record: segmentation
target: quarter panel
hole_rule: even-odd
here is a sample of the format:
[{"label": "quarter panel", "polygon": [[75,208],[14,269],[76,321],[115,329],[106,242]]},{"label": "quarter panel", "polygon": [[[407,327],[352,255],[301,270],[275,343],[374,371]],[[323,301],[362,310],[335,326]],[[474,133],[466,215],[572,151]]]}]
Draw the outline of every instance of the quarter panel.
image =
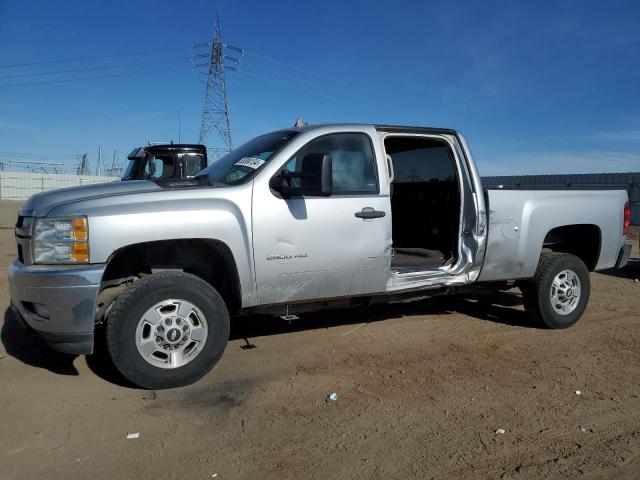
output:
[{"label": "quarter panel", "polygon": [[622,236],[622,214],[627,195],[625,191],[603,191],[591,190],[587,191],[529,190],[489,190],[489,226],[487,250],[479,281],[486,281],[530,278],[535,272],[545,236],[554,228],[566,225],[581,224],[592,224],[598,226],[602,234],[600,255],[596,268],[598,270],[613,267],[624,240]]}]

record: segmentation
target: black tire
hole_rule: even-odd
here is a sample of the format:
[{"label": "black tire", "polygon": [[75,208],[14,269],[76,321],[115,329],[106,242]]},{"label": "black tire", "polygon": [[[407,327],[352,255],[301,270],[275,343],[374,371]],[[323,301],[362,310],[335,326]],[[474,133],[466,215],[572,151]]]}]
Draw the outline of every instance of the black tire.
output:
[{"label": "black tire", "polygon": [[[180,272],[163,272],[147,276],[135,282],[116,298],[107,320],[106,331],[106,342],[110,357],[118,371],[128,380],[137,386],[148,389],[163,389],[179,387],[194,383],[210,371],[217,363],[225,350],[229,335],[230,323],[228,311],[222,298],[214,288],[196,276]],[[157,303],[170,298],[182,299],[192,303],[205,315],[208,328],[208,334],[200,352],[188,363],[176,368],[160,368],[146,361],[139,352],[136,343],[136,329],[143,314]]]},{"label": "black tire", "polygon": [[[569,327],[576,323],[582,315],[588,303],[590,292],[590,278],[588,269],[582,260],[574,255],[565,253],[545,253],[541,256],[533,278],[520,284],[520,288],[523,294],[525,311],[543,327],[554,329],[561,329]],[[580,296],[574,310],[564,315],[557,313],[553,307],[550,295],[553,282],[556,276],[564,270],[570,270],[576,274],[580,283]]]}]

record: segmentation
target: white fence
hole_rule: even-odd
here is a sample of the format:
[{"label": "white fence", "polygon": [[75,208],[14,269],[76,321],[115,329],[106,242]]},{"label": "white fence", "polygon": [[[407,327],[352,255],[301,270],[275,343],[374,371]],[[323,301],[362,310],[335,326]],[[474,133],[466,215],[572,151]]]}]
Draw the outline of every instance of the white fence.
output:
[{"label": "white fence", "polygon": [[60,174],[45,174],[18,172],[10,172],[0,171],[0,199],[15,200],[25,200],[34,194],[60,188],[100,183],[112,182],[119,179],[116,177],[68,175]]}]

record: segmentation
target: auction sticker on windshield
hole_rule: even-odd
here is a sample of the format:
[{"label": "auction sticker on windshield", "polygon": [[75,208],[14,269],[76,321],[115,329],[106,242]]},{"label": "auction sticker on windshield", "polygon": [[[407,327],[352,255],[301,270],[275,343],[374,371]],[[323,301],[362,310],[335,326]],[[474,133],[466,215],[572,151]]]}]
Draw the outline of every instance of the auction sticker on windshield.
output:
[{"label": "auction sticker on windshield", "polygon": [[266,162],[265,161],[265,160],[259,158],[251,157],[245,157],[235,163],[235,165],[240,166],[245,166],[253,169],[257,169]]}]

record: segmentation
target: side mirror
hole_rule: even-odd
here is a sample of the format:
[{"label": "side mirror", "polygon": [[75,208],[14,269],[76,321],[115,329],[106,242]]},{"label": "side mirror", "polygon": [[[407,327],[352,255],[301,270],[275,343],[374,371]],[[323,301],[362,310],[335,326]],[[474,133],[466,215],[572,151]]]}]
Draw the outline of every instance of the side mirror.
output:
[{"label": "side mirror", "polygon": [[292,195],[291,178],[291,173],[287,170],[282,170],[280,173],[272,177],[269,182],[269,187],[273,190],[277,192],[284,198],[288,198]]},{"label": "side mirror", "polygon": [[149,156],[147,157],[147,161],[149,168],[149,177],[155,177],[156,171],[155,156]]},{"label": "side mirror", "polygon": [[[333,191],[332,180],[332,160],[330,155],[326,153],[313,153],[305,156],[302,160],[302,168],[300,172],[292,172],[285,169],[270,179],[269,186],[275,191],[279,193],[285,198],[304,195],[313,196],[331,196]],[[300,180],[296,182],[292,181],[294,178]]]},{"label": "side mirror", "polygon": [[332,176],[332,157],[328,154],[323,154],[321,163],[320,182],[320,196],[331,196],[333,192]]}]

